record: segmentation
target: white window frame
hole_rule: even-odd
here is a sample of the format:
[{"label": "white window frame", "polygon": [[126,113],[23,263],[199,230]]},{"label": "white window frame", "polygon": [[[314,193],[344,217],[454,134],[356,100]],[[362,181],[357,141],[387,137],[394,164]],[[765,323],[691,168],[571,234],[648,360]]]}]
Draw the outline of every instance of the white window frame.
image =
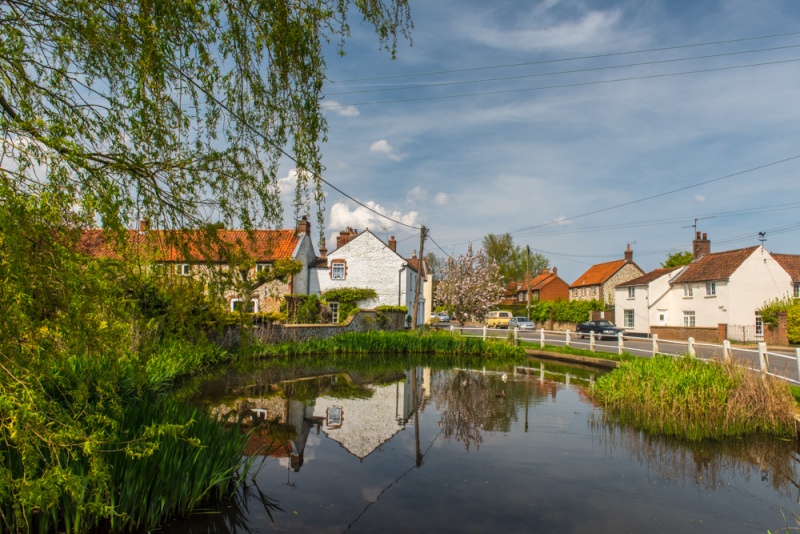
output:
[{"label": "white window frame", "polygon": [[627,289],[628,294],[627,298],[630,299],[635,299],[635,286],[629,286]]},{"label": "white window frame", "polygon": [[696,326],[696,316],[695,311],[683,311],[683,326],[692,328]]},{"label": "white window frame", "polygon": [[346,263],[343,261],[332,261],[331,266],[331,279],[336,280],[346,280]]},{"label": "white window frame", "polygon": [[256,273],[265,272],[270,272],[274,266],[270,263],[256,263],[255,269]]},{"label": "white window frame", "polygon": [[525,298],[525,293],[522,293],[522,292],[518,294],[518,301],[520,302],[524,302]]},{"label": "white window frame", "polygon": [[177,263],[175,269],[177,274],[181,276],[190,276],[191,274],[191,265],[187,263],[179,263],[178,265]]},{"label": "white window frame", "polygon": [[800,298],[800,282],[794,282],[793,285],[793,298]]},{"label": "white window frame", "polygon": [[716,282],[714,281],[710,281],[706,282],[706,296],[708,297],[712,297],[716,296]]},{"label": "white window frame", "polygon": [[763,328],[763,322],[761,314],[758,310],[755,314],[755,335],[763,337],[764,333]]},{"label": "white window frame", "polygon": [[331,311],[331,321],[334,325],[338,323],[339,308],[339,303],[335,301],[331,302],[329,302],[328,305]]},{"label": "white window frame", "polygon": [[[232,313],[237,311],[236,309],[236,305],[243,302],[243,299],[239,298],[233,298],[230,302],[230,310]],[[249,311],[245,313],[259,313],[259,303],[257,298],[253,298],[249,301],[253,306],[253,311]]]},{"label": "white window frame", "polygon": [[634,328],[635,320],[635,310],[631,309],[624,309],[624,328]]},{"label": "white window frame", "polygon": [[690,284],[684,284],[683,287],[684,294],[684,298],[693,298],[693,286]]}]

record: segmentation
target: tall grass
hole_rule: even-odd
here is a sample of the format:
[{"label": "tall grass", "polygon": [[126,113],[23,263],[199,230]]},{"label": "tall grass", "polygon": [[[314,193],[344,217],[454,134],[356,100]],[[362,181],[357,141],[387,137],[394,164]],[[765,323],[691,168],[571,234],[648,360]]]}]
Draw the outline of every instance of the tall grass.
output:
[{"label": "tall grass", "polygon": [[594,401],[605,408],[607,416],[615,420],[654,433],[694,440],[744,435],[759,432],[785,437],[793,436],[795,431],[793,418],[794,400],[786,385],[770,377],[764,377],[730,364],[705,363],[692,357],[678,358],[659,356],[622,363],[619,368],[599,378],[591,395]]}]

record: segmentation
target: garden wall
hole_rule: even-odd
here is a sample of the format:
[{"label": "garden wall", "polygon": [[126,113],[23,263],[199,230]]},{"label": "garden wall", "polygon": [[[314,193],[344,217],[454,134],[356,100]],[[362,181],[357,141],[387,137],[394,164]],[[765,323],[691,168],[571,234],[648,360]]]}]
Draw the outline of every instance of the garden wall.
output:
[{"label": "garden wall", "polygon": [[[372,330],[404,330],[405,312],[379,312],[372,310],[359,310],[345,324],[284,324],[264,322],[260,324],[255,324],[251,333],[255,341],[265,343],[277,343],[291,341],[303,341],[330,337],[347,332],[364,332]],[[241,325],[232,325],[224,330],[220,344],[228,349],[238,346],[241,341]]]}]

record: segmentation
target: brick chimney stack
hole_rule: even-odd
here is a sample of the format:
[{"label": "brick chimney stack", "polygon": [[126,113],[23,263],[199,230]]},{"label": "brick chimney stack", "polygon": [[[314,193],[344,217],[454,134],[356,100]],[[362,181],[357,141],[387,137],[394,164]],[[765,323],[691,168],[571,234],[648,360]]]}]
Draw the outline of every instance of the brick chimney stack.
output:
[{"label": "brick chimney stack", "polygon": [[633,257],[633,253],[631,249],[630,244],[628,244],[624,256],[625,261],[629,263],[633,261],[632,259]]},{"label": "brick chimney stack", "polygon": [[696,232],[696,238],[692,241],[693,247],[693,259],[696,260],[710,253],[710,240],[708,240],[706,233],[702,233],[702,239],[700,231]]},{"label": "brick chimney stack", "polygon": [[389,240],[388,241],[388,246],[392,251],[396,252],[396,247],[397,243],[395,237],[396,236],[391,236]]},{"label": "brick chimney stack", "polygon": [[337,249],[340,248],[349,242],[358,235],[358,231],[348,226],[345,230],[341,231],[337,238]]},{"label": "brick chimney stack", "polygon": [[298,235],[304,234],[310,236],[311,230],[311,225],[309,221],[307,215],[303,215],[300,220],[297,221],[297,226],[296,230]]},{"label": "brick chimney stack", "polygon": [[319,249],[320,253],[320,258],[324,259],[327,255],[327,251],[325,239],[323,238],[320,243]]}]

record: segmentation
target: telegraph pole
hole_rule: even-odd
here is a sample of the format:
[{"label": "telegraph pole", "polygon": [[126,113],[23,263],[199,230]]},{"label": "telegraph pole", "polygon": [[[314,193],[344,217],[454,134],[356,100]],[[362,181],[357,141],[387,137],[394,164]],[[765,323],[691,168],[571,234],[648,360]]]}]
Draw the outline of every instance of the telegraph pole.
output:
[{"label": "telegraph pole", "polygon": [[530,247],[526,244],[526,277],[527,299],[527,316],[530,320],[530,305],[531,298],[530,277]]},{"label": "telegraph pole", "polygon": [[418,258],[418,271],[416,281],[414,308],[412,312],[412,329],[417,329],[418,311],[422,275],[424,270],[423,257],[424,243],[426,235],[426,229],[424,225],[420,228],[420,244]]}]

